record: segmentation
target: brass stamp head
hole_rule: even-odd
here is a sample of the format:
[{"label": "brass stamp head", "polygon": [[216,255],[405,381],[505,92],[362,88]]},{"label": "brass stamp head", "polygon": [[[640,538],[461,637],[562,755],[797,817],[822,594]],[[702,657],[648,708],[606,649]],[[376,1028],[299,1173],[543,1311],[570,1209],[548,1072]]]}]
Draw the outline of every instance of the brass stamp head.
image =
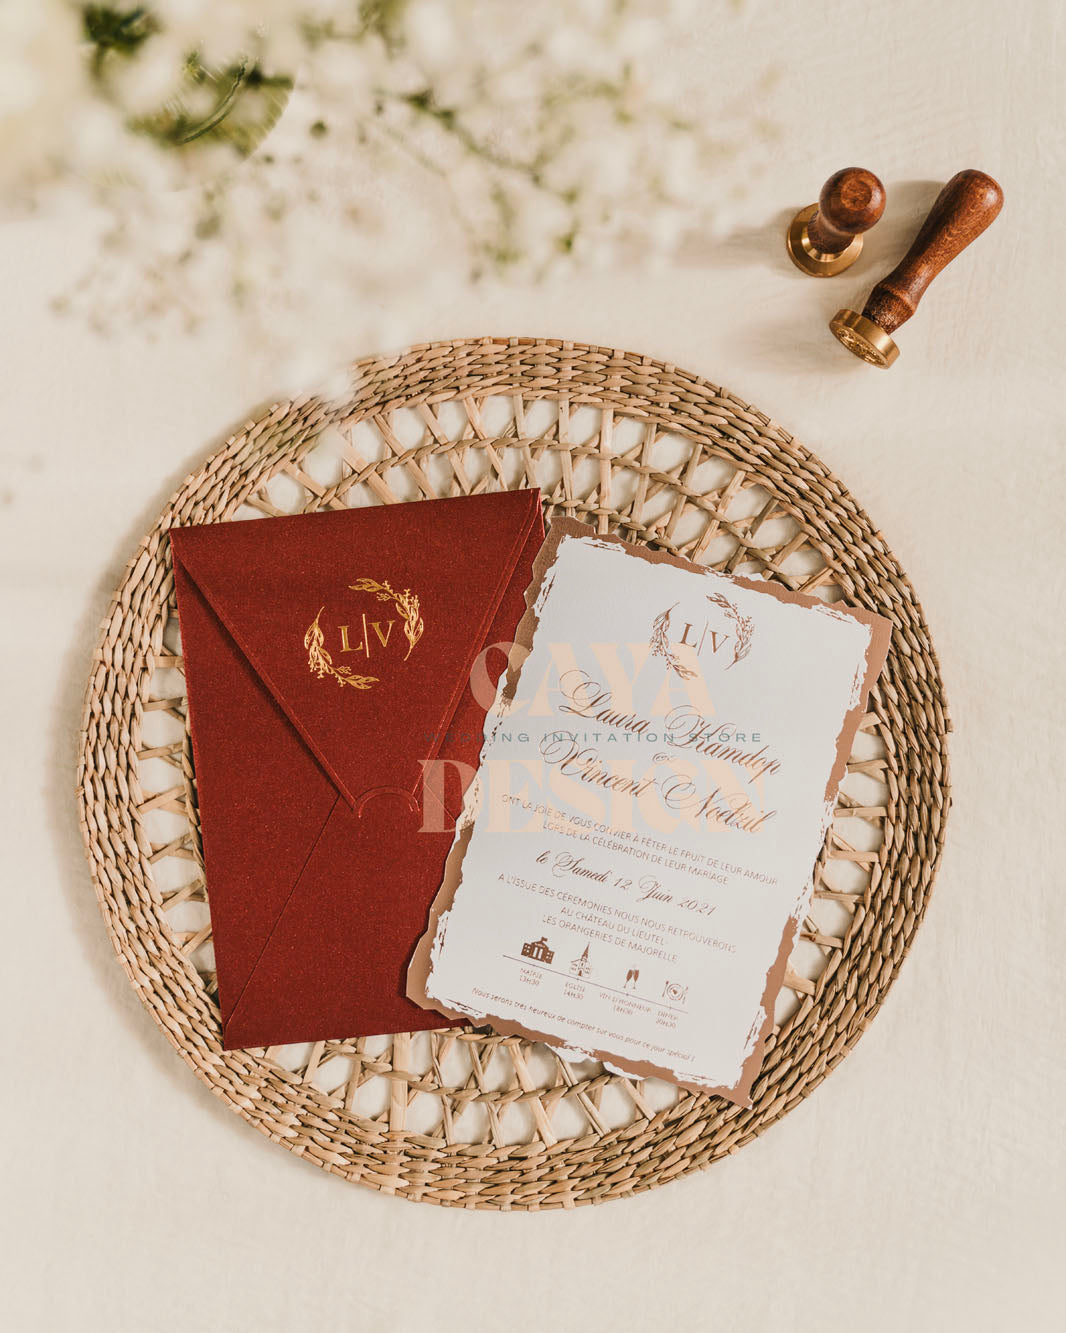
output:
[{"label": "brass stamp head", "polygon": [[898,349],[891,335],[912,317],[932,280],[990,225],[1002,208],[1003,194],[997,182],[983,172],[969,168],[956,174],[942,189],[909,250],[896,267],[874,287],[860,314],[847,309],[839,311],[830,323],[830,330],[851,352],[868,363],[886,369],[898,358]]},{"label": "brass stamp head", "polygon": [[789,255],[798,268],[811,276],[830,277],[844,271],[852,265],[861,253],[864,233],[879,221],[885,206],[885,190],[879,179],[865,168],[849,167],[837,172],[825,182],[817,203],[801,210],[793,219],[786,234],[786,244]]},{"label": "brass stamp head", "polygon": [[900,353],[895,341],[878,324],[862,315],[847,309],[841,309],[830,322],[830,329],[837,339],[852,353],[869,364],[882,368],[890,368]]},{"label": "brass stamp head", "polygon": [[829,277],[844,271],[853,264],[861,252],[863,244],[863,235],[853,236],[843,250],[833,253],[820,250],[812,242],[809,232],[809,223],[818,211],[818,204],[813,204],[799,211],[793,219],[786,235],[786,248],[795,265],[810,276]]}]

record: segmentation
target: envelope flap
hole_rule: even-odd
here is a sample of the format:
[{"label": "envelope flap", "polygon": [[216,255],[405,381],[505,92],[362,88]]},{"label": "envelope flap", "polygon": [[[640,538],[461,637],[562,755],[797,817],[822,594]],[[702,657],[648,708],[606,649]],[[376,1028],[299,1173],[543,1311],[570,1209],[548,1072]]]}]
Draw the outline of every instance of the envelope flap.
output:
[{"label": "envelope flap", "polygon": [[471,670],[539,512],[539,491],[521,491],[173,529],[171,535],[174,559],[191,579],[352,807],[375,787],[416,791],[423,760],[433,758],[468,684]]}]

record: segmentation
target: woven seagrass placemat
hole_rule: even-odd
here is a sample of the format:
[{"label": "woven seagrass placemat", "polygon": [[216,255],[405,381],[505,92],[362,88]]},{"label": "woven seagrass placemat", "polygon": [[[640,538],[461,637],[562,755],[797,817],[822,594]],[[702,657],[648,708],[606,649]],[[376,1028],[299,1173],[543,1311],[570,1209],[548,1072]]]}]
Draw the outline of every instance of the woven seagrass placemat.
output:
[{"label": "woven seagrass placemat", "polygon": [[[807,1096],[856,1042],[890,987],[922,917],[942,847],[950,795],[946,742],[950,726],[935,652],[914,590],[883,539],[838,478],[763,414],[694,375],[637,354],[556,341],[485,339],[419,346],[401,355],[356,363],[342,385],[276,405],[234,435],[177,491],[133,556],[102,628],[87,691],[79,785],[82,820],[90,865],[108,932],[138,995],[172,1044],[203,1081],[249,1124],[328,1172],[412,1199],[457,1206],[500,1209],[568,1207],[626,1196],[708,1165],[748,1142]],[[467,494],[537,484],[544,491],[548,515],[566,514],[723,570],[763,576],[799,590],[869,608],[893,622],[892,648],[859,733],[815,875],[812,908],[794,952],[751,1109],[564,1059],[543,1046],[466,1029],[243,1051],[222,1051],[167,532],[170,526]]]}]

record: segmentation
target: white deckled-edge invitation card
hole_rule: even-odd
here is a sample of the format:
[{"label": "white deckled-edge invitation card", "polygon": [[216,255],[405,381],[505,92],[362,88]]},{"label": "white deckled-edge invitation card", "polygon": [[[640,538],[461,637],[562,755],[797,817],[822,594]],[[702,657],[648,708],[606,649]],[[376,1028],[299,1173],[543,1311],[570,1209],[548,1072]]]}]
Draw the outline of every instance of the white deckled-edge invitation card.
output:
[{"label": "white deckled-edge invitation card", "polygon": [[442,885],[408,973],[408,996],[421,1005],[599,1059],[638,1077],[660,1077],[748,1105],[792,945],[811,896],[813,872],[869,690],[885,661],[891,626],[871,613],[790,591],[779,584],[721,575],[679,558],[603,535],[574,520],[556,519],[538,559],[511,662],[486,721],[480,768],[467,793]]}]

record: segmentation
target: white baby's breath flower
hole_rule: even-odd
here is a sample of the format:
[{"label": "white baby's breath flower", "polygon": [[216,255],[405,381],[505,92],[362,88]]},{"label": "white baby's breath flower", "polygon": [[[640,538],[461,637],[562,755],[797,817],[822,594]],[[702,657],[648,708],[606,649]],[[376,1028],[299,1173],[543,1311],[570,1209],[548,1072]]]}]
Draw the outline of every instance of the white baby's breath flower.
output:
[{"label": "white baby's breath flower", "polygon": [[585,55],[585,44],[582,40],[581,35],[574,27],[560,25],[552,29],[546,36],[544,43],[544,57],[555,74],[560,75],[578,72],[582,69]]},{"label": "white baby's breath flower", "polygon": [[33,66],[25,63],[5,63],[0,73],[0,123],[8,117],[17,117],[20,113],[27,112],[40,98],[44,91],[42,75]]},{"label": "white baby's breath flower", "polygon": [[214,11],[220,8],[241,16],[241,21],[245,23],[252,8],[242,0],[229,0],[220,7],[214,0],[157,0],[152,9],[166,28],[180,33],[196,42],[210,24]]},{"label": "white baby's breath flower", "polygon": [[0,4],[0,183],[6,203],[30,202],[34,192],[47,187],[65,159],[64,146],[67,127],[87,99],[82,57],[79,49],[80,33],[76,14],[60,0],[36,0],[35,4],[13,3]]},{"label": "white baby's breath flower", "polygon": [[210,67],[224,67],[244,56],[257,54],[262,44],[260,33],[263,26],[253,10],[243,4],[227,4],[215,6],[210,15],[196,21],[183,23],[171,31],[190,48],[199,51],[205,63]]},{"label": "white baby's breath flower", "polygon": [[416,0],[407,6],[404,18],[404,32],[411,58],[424,70],[435,71],[454,61],[457,55],[456,44],[456,34],[448,6],[436,0]]},{"label": "white baby's breath flower", "polygon": [[118,110],[103,101],[88,102],[67,129],[67,145],[73,167],[91,177],[97,177],[120,160],[126,138],[124,117]]},{"label": "white baby's breath flower", "polygon": [[[767,136],[762,90],[723,106],[707,73],[678,58],[692,17],[690,0],[543,0],[532,6],[501,0],[292,0],[156,0],[159,29],[128,57],[107,60],[107,79],[94,83],[66,0],[39,0],[29,9],[51,16],[22,24],[12,51],[34,50],[29,69],[65,68],[73,78],[0,81],[0,151],[0,172],[31,194],[78,171],[87,188],[136,180],[142,189],[107,190],[111,240],[75,301],[99,324],[141,318],[215,319],[228,311],[244,331],[245,347],[288,358],[294,387],[344,353],[344,331],[352,319],[385,347],[418,335],[417,311],[444,307],[459,275],[473,273],[523,283],[592,266],[669,263],[689,231],[710,238],[732,217]],[[285,75],[297,82],[281,121],[256,152],[238,168],[231,148],[209,134],[181,152],[123,129],[123,118],[168,101],[167,70],[193,52],[223,70],[244,55],[259,75]],[[27,132],[7,140],[2,108],[10,103]],[[736,0],[701,0],[715,6],[722,29],[736,18]],[[210,116],[219,91],[204,87],[200,115]],[[0,33],[10,24],[11,5],[0,5]],[[196,112],[197,90],[183,90],[189,112]]]},{"label": "white baby's breath flower", "polygon": [[377,39],[368,43],[369,50],[352,50],[341,43],[328,43],[315,50],[309,58],[306,69],[307,83],[316,95],[331,106],[331,111],[343,106],[347,112],[350,104],[352,115],[365,114],[369,108],[367,98],[375,82],[375,77],[386,63],[384,44]]},{"label": "white baby's breath flower", "polygon": [[115,63],[110,75],[110,82],[120,104],[128,112],[134,115],[142,115],[156,111],[179,89],[184,64],[189,48],[165,31],[148,38],[136,59],[125,59]]},{"label": "white baby's breath flower", "polygon": [[619,22],[614,41],[614,49],[623,61],[640,61],[661,48],[663,20],[647,13],[633,15]]},{"label": "white baby's breath flower", "polygon": [[591,27],[601,27],[610,18],[612,11],[610,0],[570,0],[568,8],[575,19]]}]

